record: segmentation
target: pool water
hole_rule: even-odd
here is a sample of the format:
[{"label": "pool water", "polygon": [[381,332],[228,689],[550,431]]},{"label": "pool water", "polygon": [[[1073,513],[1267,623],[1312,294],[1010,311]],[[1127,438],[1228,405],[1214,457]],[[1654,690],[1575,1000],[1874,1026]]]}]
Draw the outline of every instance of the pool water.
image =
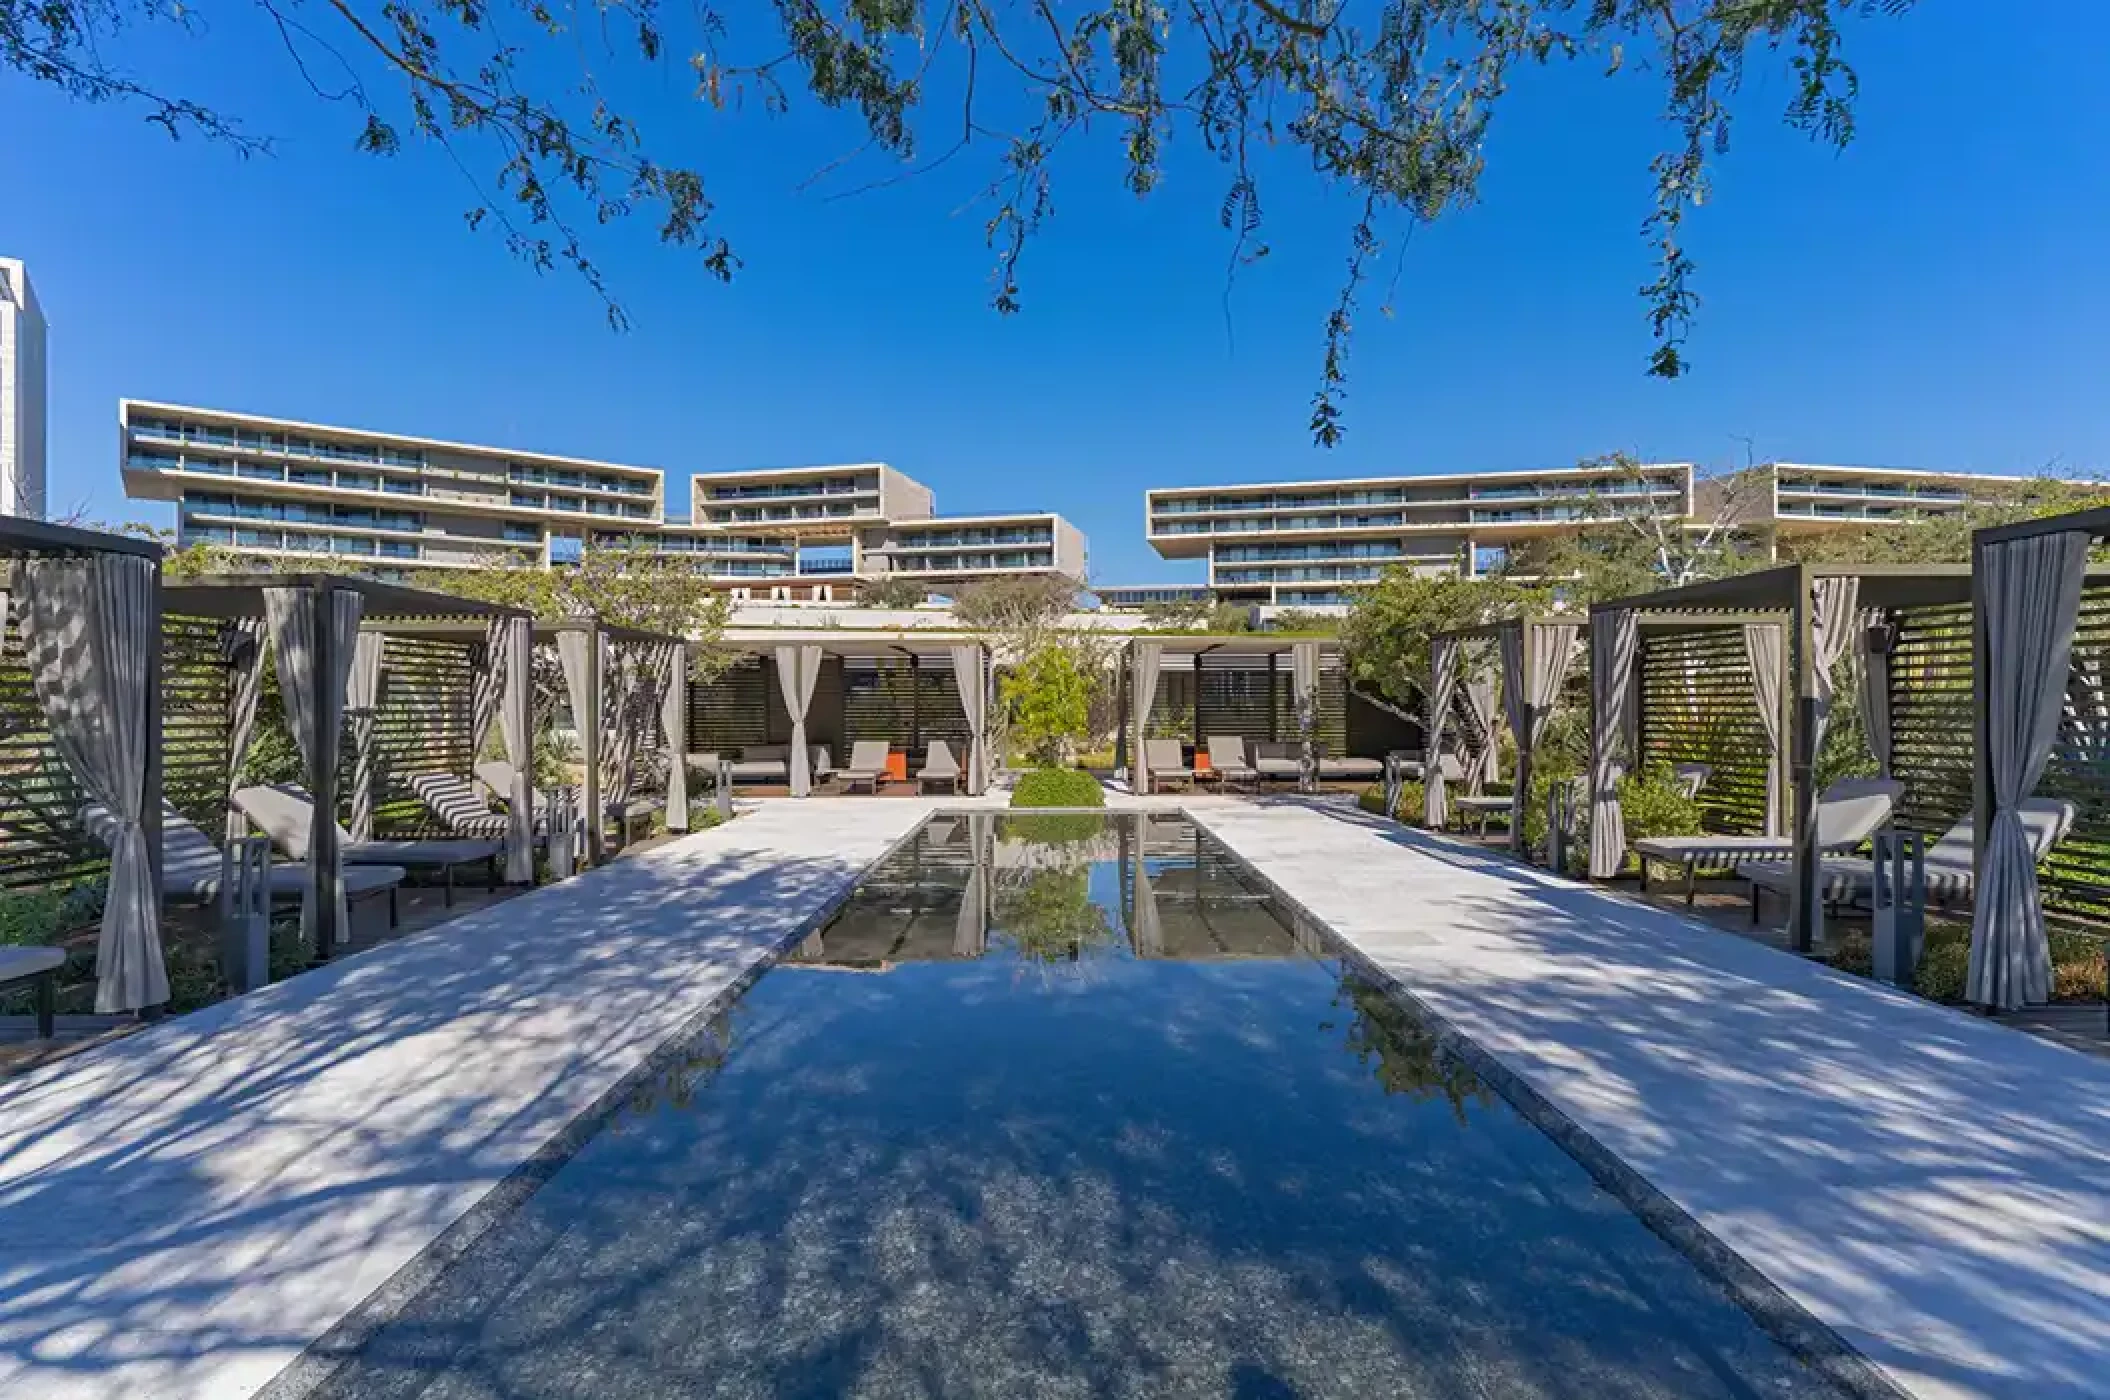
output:
[{"label": "pool water", "polygon": [[870,874],[834,920],[789,952],[533,1194],[363,1345],[323,1390],[334,1397],[540,1400],[708,1396],[1793,1397],[1833,1394],[1531,1125],[1436,1047],[1411,1015],[1347,965],[1184,819],[983,815],[934,819]]}]

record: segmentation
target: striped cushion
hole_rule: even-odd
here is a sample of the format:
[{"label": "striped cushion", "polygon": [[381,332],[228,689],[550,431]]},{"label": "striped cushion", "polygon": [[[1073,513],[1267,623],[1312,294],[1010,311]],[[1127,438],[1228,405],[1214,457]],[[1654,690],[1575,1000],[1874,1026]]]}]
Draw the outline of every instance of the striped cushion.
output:
[{"label": "striped cushion", "polygon": [[[1821,863],[1819,878],[1820,895],[1827,903],[1844,904],[1867,901],[1873,897],[1873,862],[1860,858],[1835,857]],[[1973,876],[1970,867],[1931,862],[1925,868],[1926,894],[1930,903],[1952,904],[1969,903],[1973,892]],[[1743,866],[1738,873],[1755,885],[1785,895],[1793,892],[1793,866],[1783,862],[1763,862]]]},{"label": "striped cushion", "polygon": [[508,818],[505,814],[493,812],[467,779],[449,773],[430,772],[410,775],[408,785],[448,828],[456,834],[484,838],[503,839],[507,834]]},{"label": "striped cushion", "polygon": [[1737,868],[1748,862],[1788,859],[1792,854],[1792,842],[1784,837],[1706,835],[1695,837],[1646,838],[1633,842],[1633,849],[1638,855],[1664,863],[1713,868]]}]

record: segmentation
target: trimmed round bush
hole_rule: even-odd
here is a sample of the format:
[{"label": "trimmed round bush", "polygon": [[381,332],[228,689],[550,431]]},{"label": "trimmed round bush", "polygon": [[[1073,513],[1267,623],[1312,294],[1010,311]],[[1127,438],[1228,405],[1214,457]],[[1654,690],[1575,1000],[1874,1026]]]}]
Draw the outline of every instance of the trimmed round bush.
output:
[{"label": "trimmed round bush", "polygon": [[1021,775],[1013,788],[1010,805],[1014,808],[1104,807],[1105,803],[1104,791],[1099,781],[1087,772],[1073,769],[1038,768]]}]

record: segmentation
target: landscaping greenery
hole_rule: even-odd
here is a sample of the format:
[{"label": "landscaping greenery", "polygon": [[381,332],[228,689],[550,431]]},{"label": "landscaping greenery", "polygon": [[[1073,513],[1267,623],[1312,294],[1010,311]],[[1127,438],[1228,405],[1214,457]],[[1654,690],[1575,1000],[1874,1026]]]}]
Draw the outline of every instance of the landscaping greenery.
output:
[{"label": "landscaping greenery", "polygon": [[1009,741],[1040,767],[1053,767],[1065,763],[1073,746],[1083,741],[1089,733],[1091,698],[1094,682],[1071,647],[1050,640],[1037,648],[1000,678],[1000,695],[1005,709]]},{"label": "landscaping greenery", "polygon": [[1051,963],[1076,960],[1092,949],[1112,942],[1113,929],[1106,910],[1090,897],[1088,865],[1081,862],[1034,870],[1016,883],[999,890],[994,901],[995,924],[1002,935],[1007,936],[1022,956],[1038,962]]}]

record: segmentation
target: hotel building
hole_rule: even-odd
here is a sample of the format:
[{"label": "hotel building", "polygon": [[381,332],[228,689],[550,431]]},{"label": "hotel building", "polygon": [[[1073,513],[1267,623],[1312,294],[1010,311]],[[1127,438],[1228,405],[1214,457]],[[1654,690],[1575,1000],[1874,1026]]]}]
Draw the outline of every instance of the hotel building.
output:
[{"label": "hotel building", "polygon": [[[1219,601],[1283,607],[1334,607],[1350,602],[1354,588],[1376,582],[1388,567],[1403,566],[1423,573],[1477,576],[1501,567],[1511,546],[1606,521],[1625,509],[1686,518],[1697,525],[1726,517],[1742,535],[1773,549],[1792,537],[1849,526],[1904,523],[1957,510],[2022,485],[2026,478],[1965,473],[1778,462],[1696,482],[1690,463],[1572,467],[1539,472],[1397,477],[1243,486],[1154,489],[1145,493],[1147,538],[1162,557],[1208,560],[1207,594]],[[1142,606],[1152,589],[1101,589],[1107,606]]]},{"label": "hotel building", "polygon": [[1206,558],[1210,593],[1220,601],[1289,607],[1335,607],[1397,565],[1423,573],[1477,575],[1499,567],[1510,545],[1577,528],[1577,523],[1632,509],[1690,514],[1694,479],[1689,463],[1641,466],[1575,467],[1548,471],[1396,477],[1240,486],[1165,488],[1146,491],[1146,537],[1163,558]]},{"label": "hotel building", "polygon": [[487,566],[495,560],[546,565],[576,562],[586,549],[636,543],[686,558],[736,596],[796,601],[848,600],[875,578],[900,575],[937,588],[992,576],[1057,573],[1084,578],[1085,538],[1058,515],[1041,513],[948,517],[935,515],[931,490],[883,463],[694,475],[691,520],[668,522],[661,470],[128,399],[119,404],[122,470],[128,496],[174,502],[179,545],[200,544],[271,559],[346,558],[390,571]]},{"label": "hotel building", "polygon": [[41,518],[46,509],[46,325],[22,261],[0,256],[0,514]]}]

